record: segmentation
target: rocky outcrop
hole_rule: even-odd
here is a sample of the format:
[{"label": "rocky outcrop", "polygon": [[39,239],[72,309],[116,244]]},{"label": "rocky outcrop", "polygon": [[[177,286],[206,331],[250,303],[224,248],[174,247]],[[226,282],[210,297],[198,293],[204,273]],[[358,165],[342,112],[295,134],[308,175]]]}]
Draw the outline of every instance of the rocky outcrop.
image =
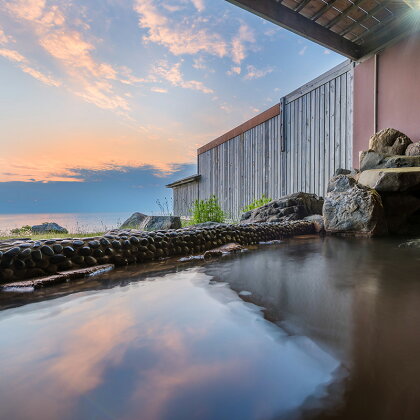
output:
[{"label": "rocky outcrop", "polygon": [[181,228],[181,221],[180,217],[176,216],[148,216],[144,214],[140,213],[134,213],[121,225],[120,229],[125,229],[129,228],[142,230],[147,231],[177,229]]},{"label": "rocky outcrop", "polygon": [[241,217],[240,223],[280,222],[294,220],[300,220],[307,216],[315,214],[322,214],[323,199],[314,194],[299,192],[274,200],[267,204],[251,211],[244,213]]},{"label": "rocky outcrop", "polygon": [[262,241],[276,240],[295,235],[315,233],[313,223],[306,221],[295,221],[287,223],[265,223],[238,225],[226,224],[216,226],[183,228],[184,229],[149,232],[138,230],[114,230],[103,236],[78,239],[73,238],[36,241],[17,241],[4,245],[0,245],[0,283],[6,283],[11,281],[29,279],[55,274],[64,271],[106,264],[124,265],[132,263],[141,263],[173,256],[183,256],[203,253],[221,245],[234,242],[243,245],[256,244]]},{"label": "rocky outcrop", "polygon": [[407,155],[390,156],[384,155],[370,150],[368,151],[362,152],[360,160],[360,171],[364,171],[372,169],[392,168],[415,167],[420,167],[420,156],[413,155],[405,156]]},{"label": "rocky outcrop", "polygon": [[369,236],[375,236],[382,235],[387,233],[387,227],[385,219],[385,214],[380,195],[373,189],[358,184],[354,178],[344,175],[340,175],[331,179],[328,188],[323,208],[323,214],[326,232],[332,234],[339,234]]},{"label": "rocky outcrop", "polygon": [[148,217],[144,214],[139,212],[134,212],[120,227],[120,229],[125,229],[129,228],[138,229],[143,221]]},{"label": "rocky outcrop", "polygon": [[179,216],[147,216],[147,218],[140,224],[139,228],[140,230],[149,231],[161,230],[178,229],[182,227],[181,220]]},{"label": "rocky outcrop", "polygon": [[409,144],[405,152],[406,155],[411,156],[420,156],[420,142],[414,142],[416,143]]},{"label": "rocky outcrop", "polygon": [[54,222],[46,222],[40,225],[35,225],[31,227],[31,231],[36,234],[58,233],[62,233],[67,234],[68,230]]},{"label": "rocky outcrop", "polygon": [[375,189],[379,192],[407,192],[420,191],[420,167],[410,167],[408,168],[398,168],[376,169],[367,170],[360,173],[358,177],[358,182],[363,185]]},{"label": "rocky outcrop", "polygon": [[408,136],[401,132],[395,129],[391,128],[387,128],[380,131],[372,136],[369,141],[369,149],[381,154],[390,155],[403,155],[407,149],[408,145],[412,143]]}]

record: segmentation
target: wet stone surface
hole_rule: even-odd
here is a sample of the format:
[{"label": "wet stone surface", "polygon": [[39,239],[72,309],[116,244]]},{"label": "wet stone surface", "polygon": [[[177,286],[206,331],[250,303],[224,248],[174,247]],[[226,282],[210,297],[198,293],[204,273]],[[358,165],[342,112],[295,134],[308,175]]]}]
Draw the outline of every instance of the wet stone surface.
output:
[{"label": "wet stone surface", "polygon": [[123,265],[146,262],[174,256],[186,256],[203,253],[210,250],[232,242],[242,245],[250,245],[265,241],[276,240],[297,235],[315,233],[314,224],[309,221],[294,221],[285,223],[259,223],[242,225],[220,224],[212,226],[202,226],[171,230],[148,232],[130,229],[122,230],[112,230],[102,237],[54,239],[35,241],[26,239],[10,241],[0,243],[0,283],[25,280],[47,275],[52,275],[62,271],[107,264]]}]

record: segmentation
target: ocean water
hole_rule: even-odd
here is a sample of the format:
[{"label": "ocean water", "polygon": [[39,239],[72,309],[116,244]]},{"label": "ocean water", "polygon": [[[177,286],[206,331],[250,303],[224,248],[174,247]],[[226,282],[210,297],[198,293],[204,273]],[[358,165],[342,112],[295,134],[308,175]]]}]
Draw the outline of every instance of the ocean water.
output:
[{"label": "ocean water", "polygon": [[55,222],[64,227],[71,233],[102,232],[117,227],[123,223],[131,214],[131,212],[101,212],[97,213],[57,213],[13,214],[0,214],[0,233],[6,234],[12,229],[21,227],[25,225],[31,225],[40,224],[44,222]]}]

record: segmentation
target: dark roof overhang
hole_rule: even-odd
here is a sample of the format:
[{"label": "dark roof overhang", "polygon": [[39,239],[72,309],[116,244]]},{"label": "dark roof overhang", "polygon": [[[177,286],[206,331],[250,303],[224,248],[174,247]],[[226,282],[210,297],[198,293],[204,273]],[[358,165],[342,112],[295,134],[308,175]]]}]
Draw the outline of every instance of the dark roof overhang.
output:
[{"label": "dark roof overhang", "polygon": [[349,58],[356,61],[373,54],[390,44],[397,41],[410,33],[420,29],[420,2],[416,0],[226,0],[276,24]]}]

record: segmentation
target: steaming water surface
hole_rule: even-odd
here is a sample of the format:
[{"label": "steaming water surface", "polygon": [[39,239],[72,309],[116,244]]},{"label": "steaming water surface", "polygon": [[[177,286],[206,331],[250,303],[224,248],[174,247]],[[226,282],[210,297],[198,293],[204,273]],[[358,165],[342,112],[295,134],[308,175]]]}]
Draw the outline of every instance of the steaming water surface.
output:
[{"label": "steaming water surface", "polygon": [[191,266],[179,264],[153,274],[141,273],[138,267],[129,267],[88,280],[23,295],[9,294],[0,296],[0,306],[17,306],[0,311],[0,419],[196,419],[416,419],[420,411],[420,329],[420,306],[419,251],[398,247],[398,241],[373,240],[295,239],[209,264]]}]

